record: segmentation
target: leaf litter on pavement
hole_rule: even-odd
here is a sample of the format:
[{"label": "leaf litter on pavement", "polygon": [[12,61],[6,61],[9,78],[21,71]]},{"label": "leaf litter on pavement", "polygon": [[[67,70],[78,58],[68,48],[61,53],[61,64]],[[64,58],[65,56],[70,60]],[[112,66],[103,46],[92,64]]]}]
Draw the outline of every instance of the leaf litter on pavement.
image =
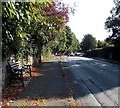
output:
[{"label": "leaf litter on pavement", "polygon": [[[66,85],[70,92],[69,96],[67,97],[58,97],[51,99],[53,98],[48,99],[44,99],[46,98],[42,96],[37,97],[33,97],[31,100],[29,97],[25,97],[27,98],[23,100],[20,104],[20,106],[46,106],[46,104],[48,101],[63,100],[67,100],[68,104],[64,106],[78,106],[79,104],[79,102],[78,102],[72,98],[71,98],[73,90],[72,89],[68,81],[67,80],[66,72],[65,72],[62,64],[60,62],[62,70],[61,73],[63,76],[65,80]],[[3,106],[8,106],[16,100],[19,99],[18,94],[19,93],[23,92],[24,90],[24,88],[22,87],[9,87],[8,89],[4,90],[2,98],[3,98],[1,104]],[[32,72],[32,76],[38,76],[39,74],[38,69],[36,68],[33,69],[34,72]],[[29,77],[27,73],[25,76],[24,74],[24,78],[25,78]]]}]

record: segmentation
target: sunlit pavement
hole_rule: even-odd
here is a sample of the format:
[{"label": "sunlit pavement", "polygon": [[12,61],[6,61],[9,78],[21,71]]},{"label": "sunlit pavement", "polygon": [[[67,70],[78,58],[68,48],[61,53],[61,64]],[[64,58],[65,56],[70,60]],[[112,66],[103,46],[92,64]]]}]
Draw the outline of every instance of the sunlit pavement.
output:
[{"label": "sunlit pavement", "polygon": [[90,58],[82,57],[69,57],[65,56],[63,57],[62,57],[64,68],[67,74],[68,78],[69,81],[73,89],[73,93],[74,99],[78,100],[80,104],[78,105],[83,106],[119,106],[119,98],[118,94],[120,86],[118,77],[120,76],[120,65],[116,64],[114,64]]}]

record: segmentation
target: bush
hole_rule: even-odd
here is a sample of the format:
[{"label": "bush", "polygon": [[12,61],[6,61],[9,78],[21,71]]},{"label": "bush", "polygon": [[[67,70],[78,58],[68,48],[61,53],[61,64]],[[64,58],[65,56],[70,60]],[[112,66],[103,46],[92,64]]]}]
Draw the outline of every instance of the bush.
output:
[{"label": "bush", "polygon": [[107,59],[118,60],[120,60],[120,46],[116,47],[111,47],[99,48],[94,50],[90,50],[86,52],[86,56],[91,57],[95,57]]}]

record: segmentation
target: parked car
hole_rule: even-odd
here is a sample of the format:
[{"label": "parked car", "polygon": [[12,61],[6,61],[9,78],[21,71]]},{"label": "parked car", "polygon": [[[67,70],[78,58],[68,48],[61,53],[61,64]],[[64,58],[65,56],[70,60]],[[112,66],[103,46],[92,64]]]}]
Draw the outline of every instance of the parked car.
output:
[{"label": "parked car", "polygon": [[85,56],[85,53],[81,53],[80,56]]},{"label": "parked car", "polygon": [[71,53],[70,56],[75,56],[75,54],[73,53]]},{"label": "parked car", "polygon": [[76,53],[75,56],[80,56],[81,53]]}]

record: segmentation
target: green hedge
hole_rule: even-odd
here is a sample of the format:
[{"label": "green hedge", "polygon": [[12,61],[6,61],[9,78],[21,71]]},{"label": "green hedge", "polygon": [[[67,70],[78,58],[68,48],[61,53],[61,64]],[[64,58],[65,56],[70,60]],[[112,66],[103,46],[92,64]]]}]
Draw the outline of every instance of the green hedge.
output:
[{"label": "green hedge", "polygon": [[97,49],[89,51],[86,52],[86,56],[91,57],[95,57],[107,59],[118,60],[120,60],[120,46],[116,47],[107,47],[99,49]]}]

